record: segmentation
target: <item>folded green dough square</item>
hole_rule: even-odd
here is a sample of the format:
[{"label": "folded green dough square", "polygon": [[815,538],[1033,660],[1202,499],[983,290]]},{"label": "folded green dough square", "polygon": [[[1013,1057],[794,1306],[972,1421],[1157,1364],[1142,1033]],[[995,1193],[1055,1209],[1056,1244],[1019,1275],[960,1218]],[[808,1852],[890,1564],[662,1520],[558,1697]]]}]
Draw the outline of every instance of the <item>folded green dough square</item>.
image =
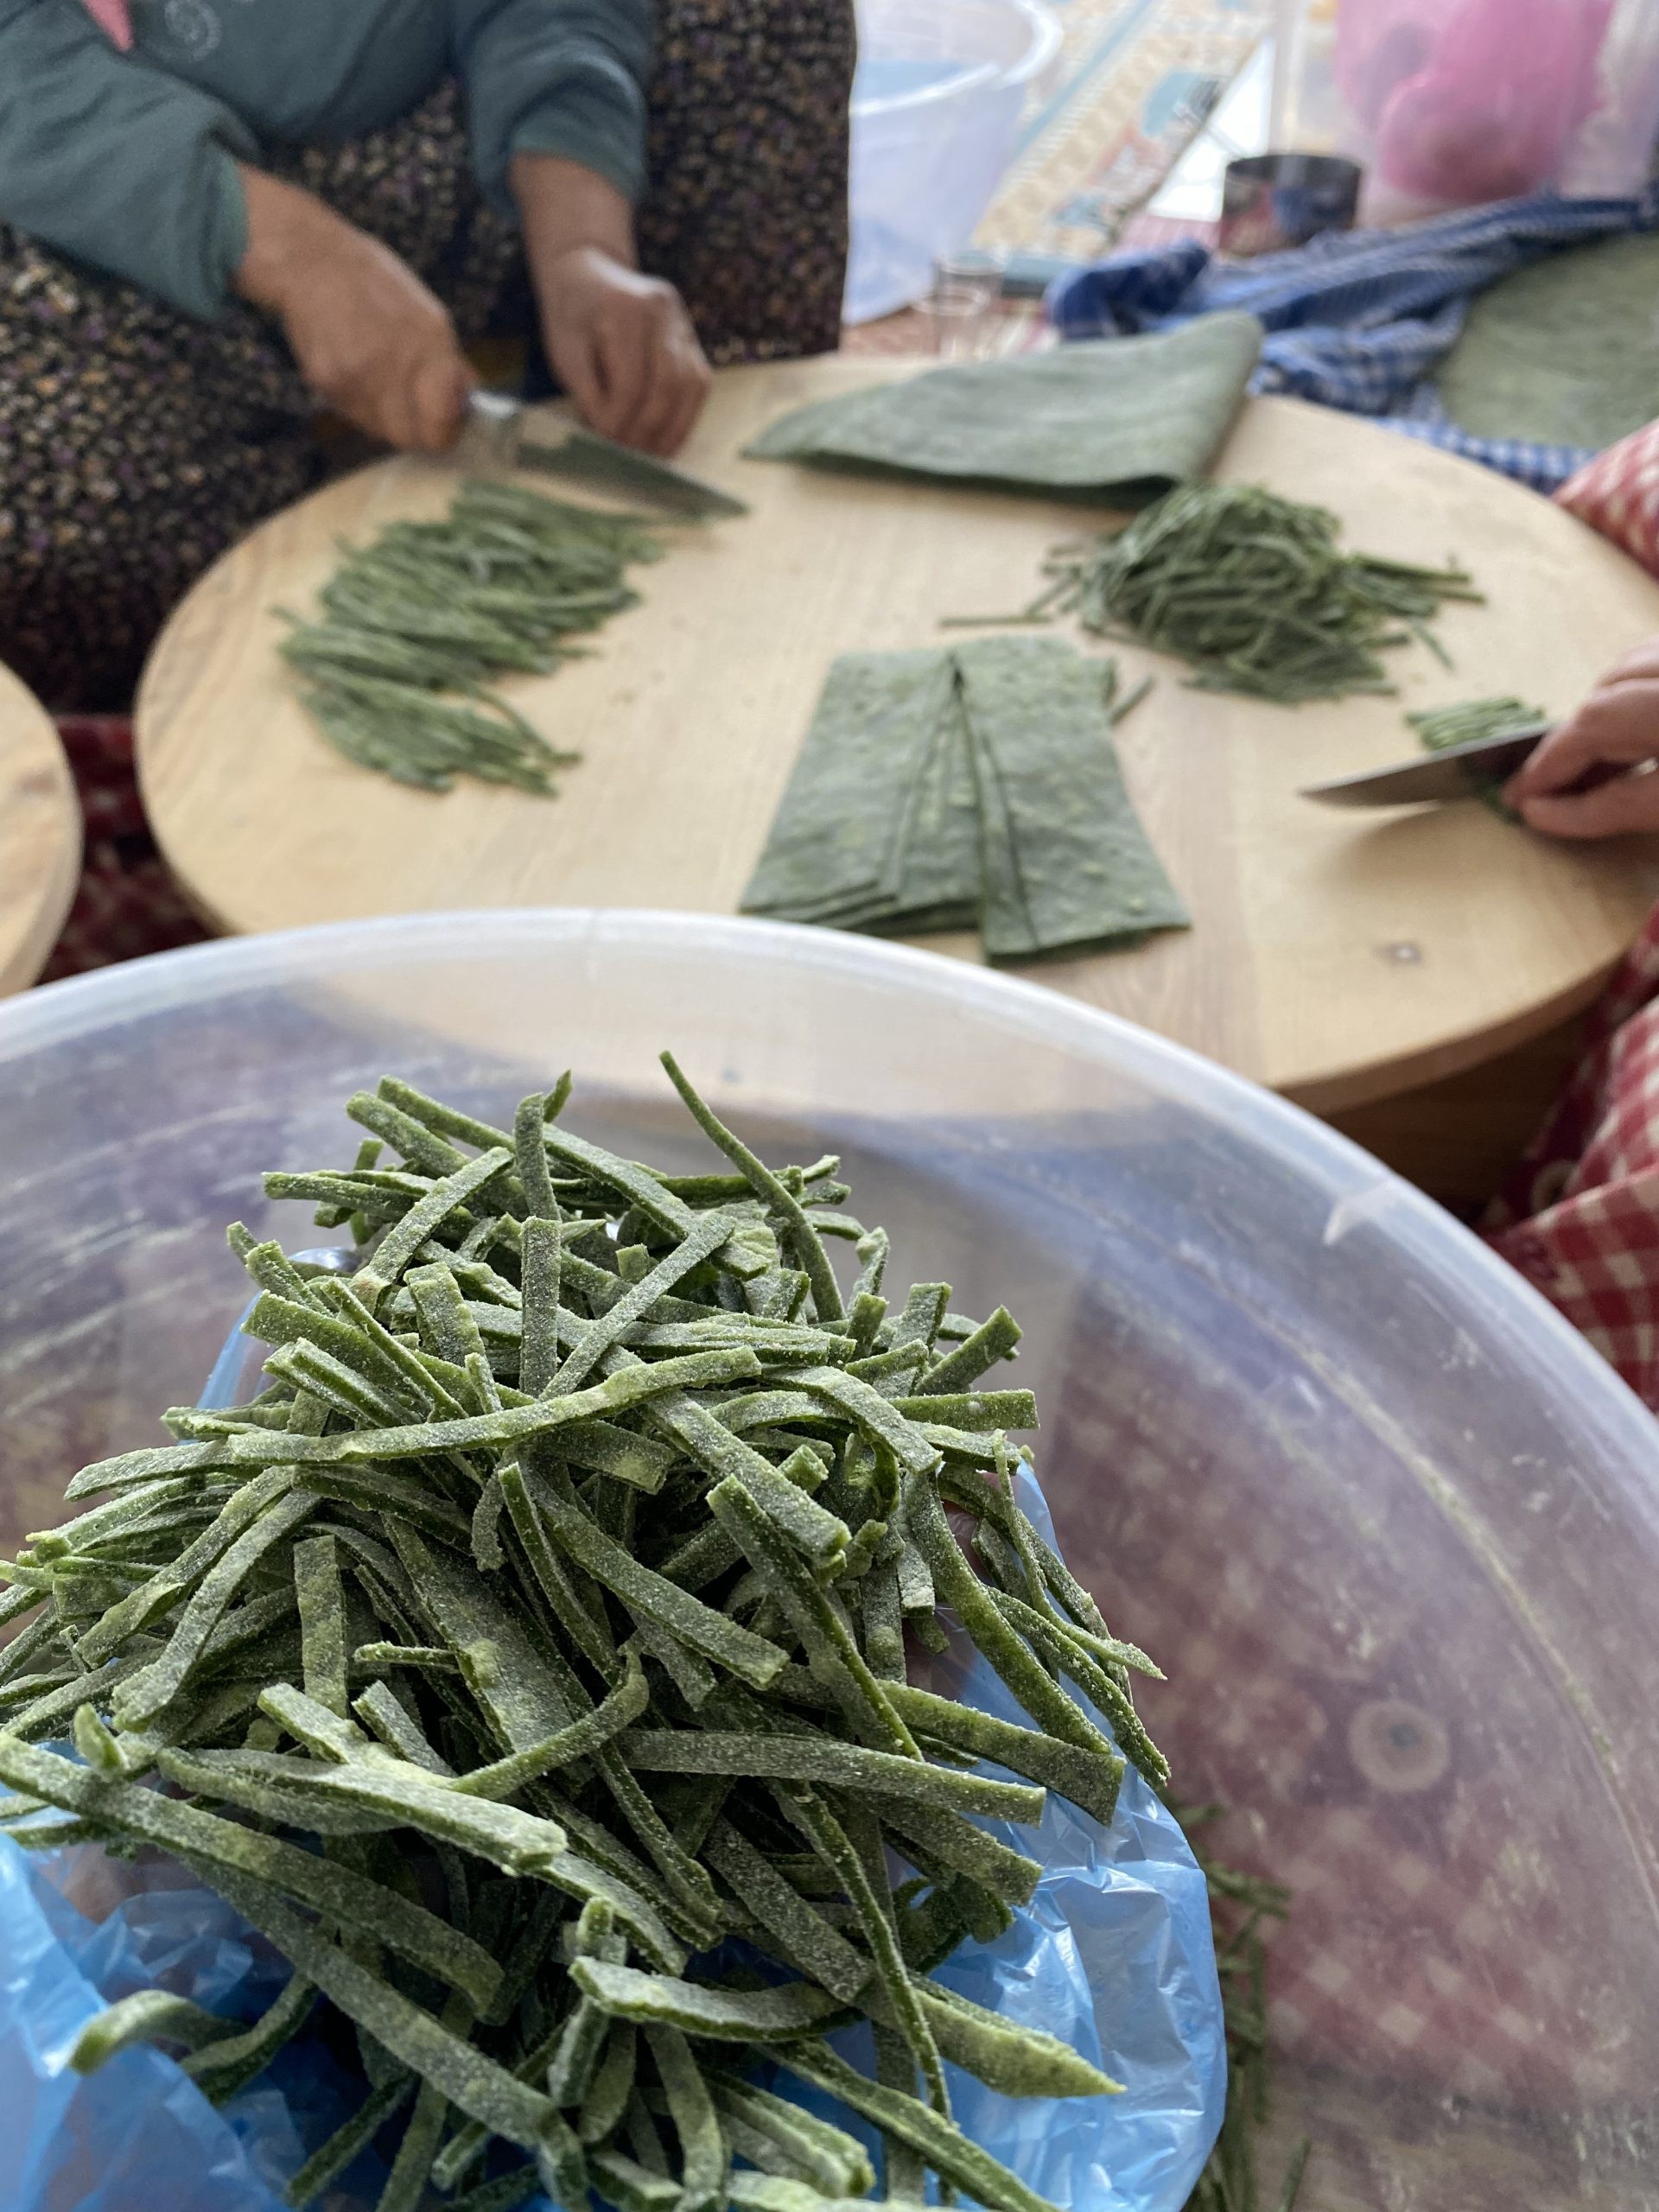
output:
[{"label": "folded green dough square", "polygon": [[759,864],[741,902],[744,912],[842,926],[891,908],[899,887],[907,815],[952,685],[947,657],[936,651],[843,656],[834,663]]},{"label": "folded green dough square", "polygon": [[1057,641],[996,637],[944,652],[847,656],[835,663],[760,864],[741,902],[745,911],[826,926],[916,934],[978,925],[988,958],[1014,959],[1088,946],[1128,947],[1154,930],[1188,925],[1189,918],[1145,836],[1123,784],[1103,700],[1104,664]]},{"label": "folded green dough square", "polygon": [[1227,311],[1200,318],[1171,333],[1060,346],[1051,353],[946,366],[906,379],[811,404],[781,417],[745,450],[750,457],[792,460],[821,467],[956,480],[967,485],[1064,493],[1122,504],[1139,503],[1205,474],[1231,426],[1260,353],[1262,327],[1251,315]]},{"label": "folded green dough square", "polygon": [[1103,702],[1102,665],[1056,640],[995,637],[957,648],[957,656],[979,801],[982,889],[981,930],[986,956],[992,960],[1027,958],[1059,950],[1131,946],[1153,931],[1190,926],[1191,918],[1146,836],[1125,786]]},{"label": "folded green dough square", "polygon": [[980,865],[977,795],[954,654],[945,653],[942,706],[906,822],[896,897],[899,926],[913,932],[971,928],[976,924],[980,902]]}]

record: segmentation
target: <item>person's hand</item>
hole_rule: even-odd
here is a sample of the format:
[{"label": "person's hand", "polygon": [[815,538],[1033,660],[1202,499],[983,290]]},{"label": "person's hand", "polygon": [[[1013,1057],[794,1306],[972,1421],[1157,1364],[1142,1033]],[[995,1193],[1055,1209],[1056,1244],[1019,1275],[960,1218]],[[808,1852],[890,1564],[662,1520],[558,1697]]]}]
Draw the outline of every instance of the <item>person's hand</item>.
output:
[{"label": "person's hand", "polygon": [[577,247],[537,271],[545,342],[551,366],[588,425],[604,435],[654,454],[677,453],[693,428],[710,386],[711,373],[680,296],[669,284],[639,274],[594,247]]},{"label": "person's hand", "polygon": [[520,153],[512,162],[510,179],[520,212],[549,362],[585,422],[603,435],[659,455],[677,452],[696,420],[710,386],[712,375],[683,303],[672,286],[637,271],[631,211],[626,198],[598,174],[557,156]]},{"label": "person's hand", "polygon": [[248,246],[236,280],[240,294],[279,316],[301,372],[318,398],[372,436],[398,448],[435,453],[448,449],[458,436],[474,378],[445,308],[401,258],[306,193],[245,167],[242,172],[248,211]]},{"label": "person's hand", "polygon": [[1609,671],[1575,712],[1545,738],[1506,788],[1505,797],[1531,828],[1550,835],[1581,840],[1659,830],[1659,776],[1652,772],[1659,758],[1659,638],[1639,646]]}]

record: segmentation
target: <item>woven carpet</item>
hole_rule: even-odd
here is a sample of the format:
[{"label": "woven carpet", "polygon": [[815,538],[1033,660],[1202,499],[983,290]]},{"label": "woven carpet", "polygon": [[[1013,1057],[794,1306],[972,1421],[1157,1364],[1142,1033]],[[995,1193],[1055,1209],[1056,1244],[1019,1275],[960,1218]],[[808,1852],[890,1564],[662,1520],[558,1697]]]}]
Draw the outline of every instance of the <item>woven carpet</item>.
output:
[{"label": "woven carpet", "polygon": [[1065,35],[1058,82],[1024,120],[1020,153],[979,228],[981,244],[1089,257],[1109,248],[1125,216],[1144,204],[1199,130],[1268,26],[1270,10],[1263,0],[1052,0]]}]

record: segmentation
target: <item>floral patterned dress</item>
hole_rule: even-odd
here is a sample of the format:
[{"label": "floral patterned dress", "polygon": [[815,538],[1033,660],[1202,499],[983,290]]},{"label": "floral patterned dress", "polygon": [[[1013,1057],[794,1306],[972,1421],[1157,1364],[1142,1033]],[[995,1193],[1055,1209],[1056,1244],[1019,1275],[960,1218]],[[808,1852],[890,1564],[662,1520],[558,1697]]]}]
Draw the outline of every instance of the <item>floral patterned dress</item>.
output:
[{"label": "floral patterned dress", "polygon": [[[0,655],[53,709],[113,712],[126,705],[155,632],[196,576],[230,542],[318,481],[326,464],[314,435],[314,405],[275,323],[245,307],[214,326],[193,321],[121,281],[84,269],[0,224]],[[643,265],[678,285],[714,362],[799,357],[836,346],[847,243],[848,106],[855,47],[851,0],[661,0],[649,137],[651,185],[638,219]],[[533,332],[530,292],[516,232],[486,204],[474,183],[456,88],[450,85],[399,121],[344,147],[306,149],[271,165],[401,254],[449,307],[464,342]],[[204,27],[213,0],[168,0]]]}]

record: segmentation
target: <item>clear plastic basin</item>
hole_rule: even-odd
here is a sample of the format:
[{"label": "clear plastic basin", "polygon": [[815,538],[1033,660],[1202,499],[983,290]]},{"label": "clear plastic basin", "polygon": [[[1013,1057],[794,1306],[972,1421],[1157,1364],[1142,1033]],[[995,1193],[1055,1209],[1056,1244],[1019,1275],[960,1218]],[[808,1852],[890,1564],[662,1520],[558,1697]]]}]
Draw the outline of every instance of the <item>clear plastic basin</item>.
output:
[{"label": "clear plastic basin", "polygon": [[258,1171],[352,1157],[342,1099],[388,1068],[499,1116],[532,1084],[575,1066],[577,1126],[662,1160],[701,1159],[654,1061],[665,1043],[750,1138],[794,1157],[842,1151],[861,1218],[890,1226],[903,1279],[950,1279],[968,1311],[1007,1300],[1028,1330],[1020,1371],[1044,1408],[1039,1465],[1066,1551],[1119,1631],[1148,1646],[1171,1675],[1144,1702],[1187,1800],[1219,1796],[1234,1808],[1221,1839],[1236,1860],[1294,1885],[1294,1917],[1270,1945],[1276,2139],[1306,2129],[1317,2144],[1300,2212],[1649,2212],[1659,2201],[1659,1429],[1585,1344],[1452,1221],[1297,1110],[1149,1036],[1037,988],[861,938],[697,918],[506,912],[403,918],[202,947],[49,988],[0,1006],[0,1543],[56,1518],[64,1478],[86,1458],[156,1438],[156,1409],[195,1393],[244,1296],[221,1228],[233,1216],[314,1242],[304,1209],[265,1205]]},{"label": "clear plastic basin", "polygon": [[1041,0],[859,0],[860,60],[853,96],[850,186],[851,245],[845,304],[846,319],[856,324],[891,312],[927,295],[936,259],[967,244],[1011,162],[1027,92],[1054,60],[1061,39],[1059,22]]}]

